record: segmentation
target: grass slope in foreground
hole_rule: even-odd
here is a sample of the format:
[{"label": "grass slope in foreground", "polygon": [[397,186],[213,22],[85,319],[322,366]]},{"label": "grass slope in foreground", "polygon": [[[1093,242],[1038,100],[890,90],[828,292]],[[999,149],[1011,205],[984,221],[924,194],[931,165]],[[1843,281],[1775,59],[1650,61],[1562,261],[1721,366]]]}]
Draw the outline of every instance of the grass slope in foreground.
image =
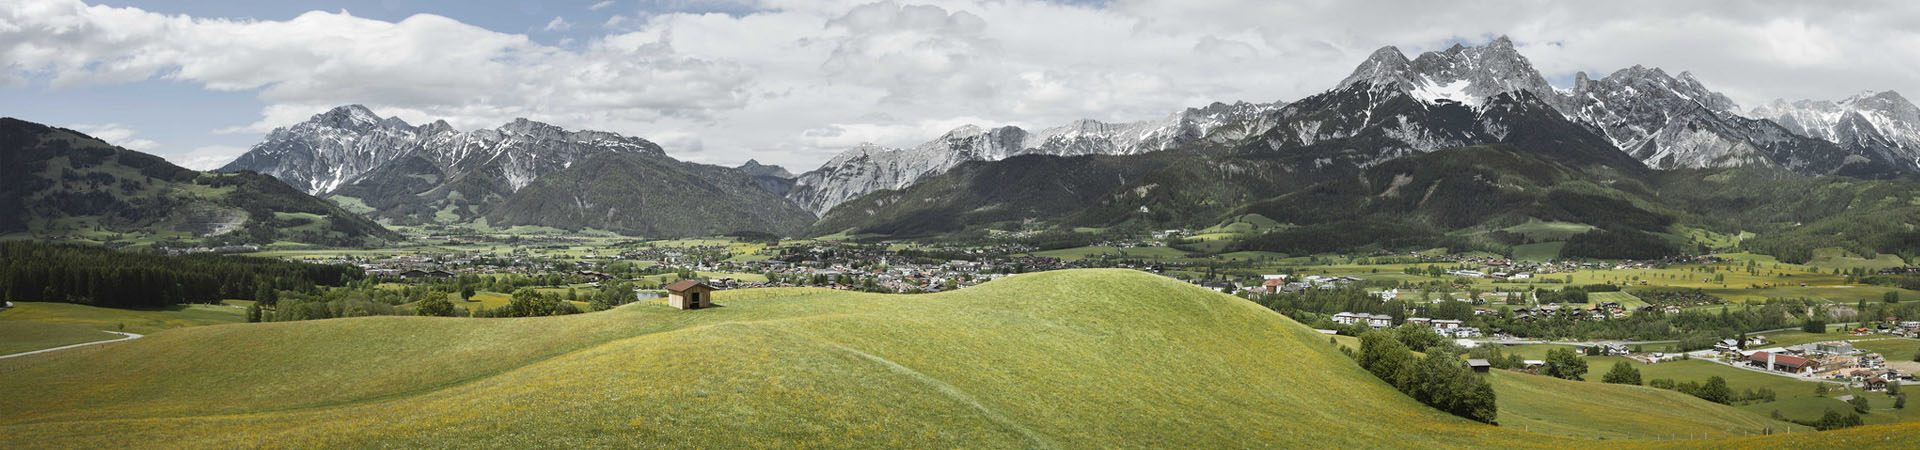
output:
[{"label": "grass slope in foreground", "polygon": [[[382,317],[180,328],[125,342],[0,361],[0,447],[298,446],[305,447],[911,447],[922,448],[1141,447],[1178,448],[1261,447],[1561,447],[1600,444],[1471,423],[1419,405],[1363,371],[1314,332],[1254,304],[1149,274],[1122,270],[1079,270],[1022,275],[955,292],[907,296],[800,289],[724,291],[717,298],[720,308],[680,312],[651,301],[601,313],[524,319]],[[1920,427],[1892,425],[1861,428],[1815,440],[1719,442],[1726,446],[1770,447],[1783,444],[1896,446],[1892,438]]]}]

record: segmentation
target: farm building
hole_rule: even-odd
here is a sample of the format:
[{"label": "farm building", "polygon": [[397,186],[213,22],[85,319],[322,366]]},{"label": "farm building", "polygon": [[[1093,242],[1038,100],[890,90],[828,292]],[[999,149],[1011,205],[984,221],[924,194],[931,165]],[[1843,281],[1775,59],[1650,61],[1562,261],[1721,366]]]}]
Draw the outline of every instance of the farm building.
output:
[{"label": "farm building", "polygon": [[1491,365],[1489,361],[1484,359],[1470,359],[1466,361],[1468,365],[1475,373],[1490,373]]},{"label": "farm building", "polygon": [[1759,351],[1748,355],[1747,360],[1751,365],[1771,370],[1800,374],[1817,369],[1818,364],[1810,359],[1772,352]]},{"label": "farm building", "polygon": [[691,280],[680,280],[665,287],[668,292],[668,305],[680,309],[699,309],[713,306],[711,296],[714,288],[703,282]]}]

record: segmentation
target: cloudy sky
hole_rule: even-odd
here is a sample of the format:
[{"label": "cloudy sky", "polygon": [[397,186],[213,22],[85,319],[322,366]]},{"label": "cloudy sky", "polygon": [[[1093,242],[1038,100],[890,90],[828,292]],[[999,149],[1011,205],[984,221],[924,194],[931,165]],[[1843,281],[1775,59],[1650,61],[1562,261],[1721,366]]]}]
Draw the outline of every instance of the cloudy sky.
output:
[{"label": "cloudy sky", "polygon": [[898,1],[684,0],[487,1],[433,0],[254,1],[8,0],[0,3],[0,115],[73,128],[195,168],[212,168],[245,150],[268,132],[338,105],[359,103],[419,125],[441,117],[461,129],[490,128],[522,116],[570,128],[614,131],[658,141],[676,158],[733,165],[752,158],[802,171],[861,141],[907,147],[962,124],[1048,126],[1080,118],[1137,121],[1212,102],[1293,100],[1329,88],[1380,46],[1395,45],[1411,55],[1461,42],[1480,43],[1505,33],[1551,81],[1564,85],[1576,71],[1602,74],[1636,64],[1689,72],[1748,107],[1776,98],[1840,99],[1864,90],[1920,91],[1920,1],[1859,1],[1839,7],[1803,1],[1675,2],[1132,0],[1062,2],[1021,0]]}]

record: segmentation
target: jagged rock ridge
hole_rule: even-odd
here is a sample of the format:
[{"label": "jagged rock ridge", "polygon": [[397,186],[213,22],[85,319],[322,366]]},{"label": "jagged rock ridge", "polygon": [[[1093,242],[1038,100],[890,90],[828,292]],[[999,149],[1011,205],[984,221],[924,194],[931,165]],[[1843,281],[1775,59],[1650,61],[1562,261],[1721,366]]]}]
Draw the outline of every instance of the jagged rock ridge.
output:
[{"label": "jagged rock ridge", "polygon": [[954,129],[940,137],[912,148],[892,149],[866,143],[837,155],[817,169],[800,175],[788,197],[816,214],[823,214],[840,203],[874,191],[905,188],[928,176],[936,175],[968,161],[996,161],[1019,155],[1126,155],[1169,150],[1203,138],[1216,129],[1260,116],[1281,107],[1284,103],[1238,103],[1215,103],[1204,107],[1187,109],[1158,120],[1123,123],[1113,123],[1085,120],[1032,132],[1013,126],[986,128],[970,125]]},{"label": "jagged rock ridge", "polygon": [[[484,220],[493,225],[540,225],[571,229],[593,227],[661,237],[744,231],[794,233],[813,219],[780,196],[792,183],[786,170],[754,163],[737,169],[682,162],[669,157],[661,147],[645,139],[592,130],[574,131],[522,118],[498,127],[461,132],[441,120],[415,128],[396,118],[382,118],[359,105],[346,105],[314,116],[308,121],[280,129],[221,171],[254,171],[271,175],[293,186],[364,210],[369,216],[394,224],[473,223]],[[574,185],[596,181],[645,185],[650,192],[631,192],[631,186],[592,186],[597,199],[616,199],[641,195],[674,197],[674,202],[654,201],[643,204],[702,209],[699,213],[672,214],[621,201],[568,201],[566,206],[544,204],[570,194],[551,188],[526,192],[544,178],[580,171],[566,178]],[[655,177],[621,176],[579,167],[583,162],[611,155],[632,157],[599,161],[642,168]],[[726,218],[708,222],[681,220],[690,217]]]}]

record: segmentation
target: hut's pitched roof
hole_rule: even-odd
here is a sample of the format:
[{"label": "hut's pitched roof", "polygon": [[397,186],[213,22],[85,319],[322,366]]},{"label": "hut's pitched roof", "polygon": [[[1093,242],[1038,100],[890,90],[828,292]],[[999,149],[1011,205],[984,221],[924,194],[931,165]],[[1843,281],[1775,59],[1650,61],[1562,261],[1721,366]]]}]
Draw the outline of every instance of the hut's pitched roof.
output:
[{"label": "hut's pitched roof", "polygon": [[704,286],[711,290],[711,286],[708,286],[700,282],[692,280],[680,280],[665,287],[665,289],[671,292],[683,292],[696,286]]}]

